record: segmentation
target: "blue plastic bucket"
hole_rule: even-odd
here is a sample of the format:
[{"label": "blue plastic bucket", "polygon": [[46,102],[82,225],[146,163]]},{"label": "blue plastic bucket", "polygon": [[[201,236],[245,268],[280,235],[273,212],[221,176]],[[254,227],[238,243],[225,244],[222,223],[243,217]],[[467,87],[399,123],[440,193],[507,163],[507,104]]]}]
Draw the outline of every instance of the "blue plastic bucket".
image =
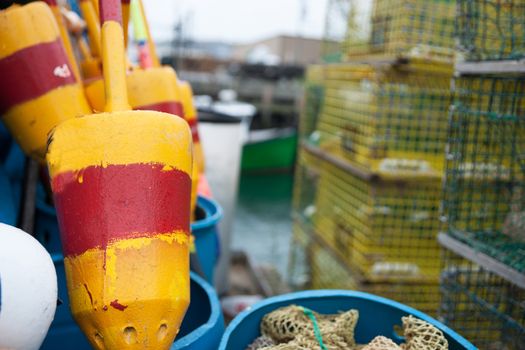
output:
[{"label": "blue plastic bucket", "polygon": [[217,227],[219,222],[223,215],[222,210],[218,203],[211,199],[200,196],[199,195],[197,203],[197,214],[203,216],[203,217],[191,224],[191,231],[195,238],[195,245],[200,264],[208,282],[213,284],[214,273],[214,269],[219,257],[219,239]]},{"label": "blue plastic bucket", "polygon": [[12,186],[7,175],[2,166],[0,166],[0,222],[10,225],[16,225],[17,217],[17,212],[15,203],[14,199],[14,195],[12,191]]},{"label": "blue plastic bucket", "polygon": [[443,324],[427,315],[410,307],[388,299],[362,292],[342,290],[319,290],[294,293],[270,298],[260,302],[240,314],[231,322],[226,330],[219,347],[220,350],[243,350],[260,335],[260,323],[264,315],[281,307],[288,306],[294,304],[306,307],[323,314],[335,314],[345,310],[354,309],[359,310],[359,320],[355,331],[357,343],[366,344],[379,335],[387,336],[400,343],[404,340],[394,331],[394,326],[401,325],[401,318],[408,315],[412,315],[429,323],[440,329],[445,335],[449,343],[449,350],[477,349],[477,348],[458,334]]},{"label": "blue plastic bucket", "polygon": [[[191,302],[176,340],[171,349],[180,350],[216,349],[224,331],[224,322],[218,297],[212,287],[206,281],[191,272]],[[80,329],[76,324],[70,312],[63,259],[61,254],[51,254],[57,271],[59,299],[63,302],[57,308],[55,316],[41,350],[71,349],[80,350],[91,350],[92,348]]]},{"label": "blue plastic bucket", "polygon": [[35,238],[52,254],[61,254],[62,252],[59,229],[55,208],[51,205],[45,203],[42,199],[38,198],[37,200],[35,216]]},{"label": "blue plastic bucket", "polygon": [[191,272],[191,302],[176,340],[170,350],[204,350],[208,349],[213,350],[217,349],[225,328],[220,302],[216,293],[212,286],[203,279]]}]

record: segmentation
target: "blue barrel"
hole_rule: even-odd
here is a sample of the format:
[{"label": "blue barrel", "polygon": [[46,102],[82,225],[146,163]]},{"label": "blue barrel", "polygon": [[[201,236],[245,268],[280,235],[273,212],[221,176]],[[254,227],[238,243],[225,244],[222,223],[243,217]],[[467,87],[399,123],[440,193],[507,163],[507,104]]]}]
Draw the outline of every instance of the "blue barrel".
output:
[{"label": "blue barrel", "polygon": [[231,322],[226,330],[219,347],[220,350],[243,350],[260,335],[260,323],[263,316],[279,308],[295,304],[306,307],[323,314],[336,314],[344,310],[355,309],[359,310],[359,320],[355,332],[357,344],[366,344],[379,335],[387,336],[398,343],[402,342],[403,338],[399,336],[394,328],[401,326],[401,318],[408,315],[412,315],[433,325],[444,333],[449,343],[449,350],[477,349],[474,345],[443,324],[427,315],[410,307],[388,299],[362,292],[343,290],[318,290],[293,293],[270,298],[260,302],[240,314]]},{"label": "blue barrel", "polygon": [[0,222],[10,225],[15,226],[17,222],[17,211],[15,203],[14,196],[12,189],[12,185],[4,169],[0,164]]},{"label": "blue barrel", "polygon": [[[191,278],[191,302],[172,350],[179,350],[216,349],[224,331],[224,322],[218,298],[212,287],[203,279],[192,273]],[[55,316],[41,350],[71,349],[80,350],[91,350],[92,348],[80,329],[76,324],[70,312],[63,260],[62,254],[51,254],[57,271],[58,287],[58,296],[62,303],[57,308]]]},{"label": "blue barrel", "polygon": [[196,221],[191,224],[191,231],[195,238],[195,245],[200,264],[208,282],[213,284],[214,269],[219,257],[219,247],[218,224],[222,216],[222,210],[218,203],[210,199],[200,196],[199,195],[197,203],[197,212]]},{"label": "blue barrel", "polygon": [[60,237],[58,222],[55,209],[52,205],[45,203],[42,198],[37,198],[35,217],[35,238],[52,254],[61,254],[62,251]]},{"label": "blue barrel", "polygon": [[191,272],[191,301],[187,312],[176,340],[170,350],[213,350],[217,349],[225,328],[224,321],[219,299],[213,287],[203,279]]},{"label": "blue barrel", "polygon": [[4,160],[3,166],[6,173],[8,177],[12,187],[11,187],[14,199],[15,208],[20,208],[22,192],[26,158],[20,147],[14,142],[9,146],[9,150]]}]

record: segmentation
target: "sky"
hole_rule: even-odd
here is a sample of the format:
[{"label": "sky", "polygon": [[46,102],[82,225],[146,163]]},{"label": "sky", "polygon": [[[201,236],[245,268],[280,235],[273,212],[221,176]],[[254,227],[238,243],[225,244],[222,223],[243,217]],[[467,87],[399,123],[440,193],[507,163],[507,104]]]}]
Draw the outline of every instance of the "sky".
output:
[{"label": "sky", "polygon": [[[246,43],[280,34],[299,35],[310,37],[322,37],[324,29],[324,22],[327,0],[144,0],[144,5],[154,40],[170,40],[173,35],[173,28],[176,22],[182,19],[191,38],[195,40],[215,40],[233,43]],[[306,8],[304,20],[301,20],[302,8]]]}]

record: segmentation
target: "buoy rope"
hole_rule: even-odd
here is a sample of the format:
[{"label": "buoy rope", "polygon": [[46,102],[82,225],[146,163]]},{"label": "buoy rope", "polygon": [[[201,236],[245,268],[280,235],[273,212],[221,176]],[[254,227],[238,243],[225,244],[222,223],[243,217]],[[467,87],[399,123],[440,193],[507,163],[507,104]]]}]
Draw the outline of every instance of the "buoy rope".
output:
[{"label": "buoy rope", "polygon": [[314,314],[313,311],[307,308],[303,307],[301,307],[302,310],[305,315],[312,321],[314,333],[315,337],[318,342],[320,346],[321,350],[327,350],[326,346],[324,345],[320,329],[318,323]]}]

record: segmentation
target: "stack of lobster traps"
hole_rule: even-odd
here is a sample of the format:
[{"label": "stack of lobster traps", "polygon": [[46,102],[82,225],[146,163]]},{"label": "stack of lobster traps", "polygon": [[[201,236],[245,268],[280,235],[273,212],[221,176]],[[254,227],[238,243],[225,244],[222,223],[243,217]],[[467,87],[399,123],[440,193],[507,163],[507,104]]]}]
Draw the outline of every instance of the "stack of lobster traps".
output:
[{"label": "stack of lobster traps", "polygon": [[521,0],[458,0],[457,30],[460,48],[465,60],[456,64],[456,77],[454,81],[455,98],[450,118],[442,219],[444,225],[438,239],[445,249],[444,260],[445,264],[441,277],[442,302],[439,311],[439,317],[482,349],[525,349],[525,2]]},{"label": "stack of lobster traps", "polygon": [[[455,1],[427,1],[405,0],[343,1],[332,0],[329,6],[345,9],[347,22],[341,43],[338,62],[333,62],[336,55],[330,54],[331,63],[311,68],[307,75],[307,90],[305,108],[300,125],[302,141],[297,164],[294,194],[294,238],[290,269],[290,283],[297,288],[345,288],[361,290],[391,298],[434,315],[440,304],[439,280],[442,263],[439,245],[436,238],[439,231],[439,212],[444,166],[449,108],[453,100],[450,87],[453,74]],[[315,96],[312,86],[317,86],[322,93]],[[328,14],[337,13],[329,9]]]}]

